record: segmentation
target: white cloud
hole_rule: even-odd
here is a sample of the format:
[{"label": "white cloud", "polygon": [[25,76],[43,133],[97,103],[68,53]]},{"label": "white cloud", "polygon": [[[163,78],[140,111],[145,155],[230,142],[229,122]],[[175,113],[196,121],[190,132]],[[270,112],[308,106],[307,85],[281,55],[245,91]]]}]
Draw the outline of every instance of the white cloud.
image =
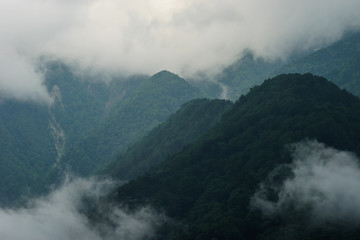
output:
[{"label": "white cloud", "polygon": [[51,103],[51,98],[45,86],[42,85],[43,77],[41,73],[35,71],[34,67],[31,60],[17,52],[13,49],[3,45],[0,48],[0,61],[1,65],[0,70],[0,98],[15,98],[24,101],[30,100],[45,103]]},{"label": "white cloud", "polygon": [[99,198],[109,191],[113,185],[110,181],[101,181],[94,179],[89,180],[81,179],[76,179],[66,183],[59,189],[54,191],[48,196],[32,201],[30,205],[26,208],[14,209],[0,209],[0,239],[33,240],[46,240],[50,239],[55,240],[112,240],[119,239],[140,240],[154,235],[156,227],[164,221],[164,217],[147,207],[144,207],[132,212],[114,207],[109,217],[113,225],[108,225],[104,224],[92,226],[82,212],[84,208],[84,200],[97,202]]},{"label": "white cloud", "polygon": [[[274,171],[271,175],[268,183],[264,182],[252,200],[252,206],[261,209],[265,215],[273,215],[287,210],[289,206],[299,210],[308,209],[311,213],[313,220],[318,221],[344,222],[350,225],[360,225],[360,171],[359,160],[353,153],[337,150],[326,146],[316,141],[308,141],[293,145],[295,149],[293,156],[294,160],[292,164],[288,166],[284,165]],[[286,167],[290,168],[292,175],[280,183],[276,183],[272,180],[275,176],[279,176],[280,171]],[[267,196],[271,190],[277,195],[277,200],[269,200]]]},{"label": "white cloud", "polygon": [[[257,55],[268,59],[285,58],[294,51],[313,49],[338,40],[346,30],[358,30],[360,26],[360,2],[356,0],[305,0],[301,1],[273,0],[266,1],[256,0],[137,0],[130,1],[122,0],[80,0],[74,1],[52,0],[3,0],[0,4],[0,21],[1,45],[11,48],[12,53],[22,53],[15,58],[20,62],[44,55],[60,58],[70,63],[76,63],[83,67],[126,74],[139,73],[153,74],[163,69],[167,69],[186,76],[191,75],[199,71],[217,72],[223,66],[237,59],[245,49],[251,49]],[[13,88],[29,80],[35,88],[41,89],[41,79],[39,75],[36,80],[23,77],[29,67],[15,65],[12,70],[16,72],[25,71],[21,76],[12,74]],[[29,94],[39,94],[40,90],[28,89]],[[7,53],[2,53],[1,62],[7,59]],[[5,66],[0,64],[0,71],[4,71]],[[4,78],[0,82],[9,81]],[[6,91],[6,86],[0,86]]]}]

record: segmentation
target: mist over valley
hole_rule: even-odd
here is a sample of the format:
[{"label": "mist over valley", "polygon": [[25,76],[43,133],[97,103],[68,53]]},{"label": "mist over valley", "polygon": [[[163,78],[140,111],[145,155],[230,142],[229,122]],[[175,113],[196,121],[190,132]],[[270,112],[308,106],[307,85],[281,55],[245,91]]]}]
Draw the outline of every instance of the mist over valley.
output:
[{"label": "mist over valley", "polygon": [[206,239],[360,239],[359,189],[360,177],[360,32],[360,2],[353,0],[327,2],[322,0],[295,2],[277,0],[266,2],[225,0],[148,1],[138,0],[130,2],[110,0],[52,1],[4,1],[0,3],[0,146],[0,239],[54,239],[58,240],[79,239],[99,240]]}]

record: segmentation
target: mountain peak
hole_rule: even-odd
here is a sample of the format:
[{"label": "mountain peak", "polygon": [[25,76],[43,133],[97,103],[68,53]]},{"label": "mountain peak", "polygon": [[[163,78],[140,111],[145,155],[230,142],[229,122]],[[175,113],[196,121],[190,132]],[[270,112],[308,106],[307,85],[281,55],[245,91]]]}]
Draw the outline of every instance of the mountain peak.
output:
[{"label": "mountain peak", "polygon": [[[233,108],[224,114],[219,122],[199,139],[185,148],[149,173],[117,189],[111,197],[116,201],[130,205],[143,204],[150,201],[155,207],[165,211],[169,217],[182,221],[190,226],[189,231],[181,231],[179,239],[204,239],[215,236],[219,239],[238,239],[242,234],[244,239],[262,239],[262,234],[268,234],[266,230],[275,228],[280,234],[284,227],[289,228],[296,224],[297,229],[306,229],[308,222],[300,223],[293,218],[294,222],[286,223],[288,219],[264,222],[262,216],[250,210],[249,204],[259,185],[279,166],[288,166],[292,159],[288,145],[308,139],[313,139],[339,150],[352,151],[359,155],[360,138],[360,99],[341,89],[324,78],[308,74],[284,74],[265,81],[262,85],[255,87],[246,95],[240,98]],[[325,239],[312,236],[313,232],[308,231],[309,239]],[[289,176],[290,172],[284,172],[282,177]],[[175,225],[172,233],[178,232]],[[302,216],[307,213],[301,212]]]},{"label": "mountain peak", "polygon": [[173,77],[177,77],[180,78],[178,75],[171,72],[167,70],[163,70],[157,73],[152,76],[153,78],[156,77],[156,78],[163,77],[171,77],[169,76]]},{"label": "mountain peak", "polygon": [[305,101],[308,97],[310,102],[315,99],[319,100],[328,101],[330,103],[342,99],[346,101],[350,101],[349,99],[358,98],[343,90],[342,92],[338,86],[324,78],[309,73],[303,74],[293,73],[291,74],[282,74],[274,78],[265,80],[262,85],[253,87],[250,92],[246,96],[242,96],[239,101],[246,99],[253,98],[257,98],[257,102],[261,99],[265,99],[272,98],[280,100],[284,98],[292,98],[296,97]]}]

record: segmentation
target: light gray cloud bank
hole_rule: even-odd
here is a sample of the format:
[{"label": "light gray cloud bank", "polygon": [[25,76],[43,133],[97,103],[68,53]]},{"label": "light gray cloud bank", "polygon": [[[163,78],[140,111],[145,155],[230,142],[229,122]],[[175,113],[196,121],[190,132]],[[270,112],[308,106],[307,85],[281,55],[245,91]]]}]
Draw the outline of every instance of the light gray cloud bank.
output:
[{"label": "light gray cloud bank", "polygon": [[285,58],[294,51],[311,50],[336,41],[348,30],[358,30],[360,26],[360,0],[304,0],[300,1],[278,0],[157,0],[80,0],[76,1],[52,0],[1,0],[0,5],[0,72],[6,73],[0,75],[0,92],[18,98],[42,98],[45,102],[49,99],[44,92],[41,75],[35,73],[31,64],[32,60],[44,55],[76,64],[86,69],[129,74],[138,73],[152,74],[163,69],[173,71],[186,77],[201,71],[216,73],[223,66],[231,63],[239,57],[245,49],[250,49],[258,56],[268,59]]},{"label": "light gray cloud bank", "polygon": [[96,201],[99,197],[104,195],[113,186],[111,182],[107,181],[103,181],[79,179],[68,182],[61,188],[52,192],[49,196],[39,199],[33,201],[29,207],[12,210],[10,209],[0,209],[0,238],[5,239],[28,240],[71,240],[75,239],[80,240],[112,240],[119,239],[138,240],[153,236],[156,227],[160,225],[164,220],[163,216],[146,207],[141,208],[134,212],[128,212],[119,208],[114,208],[109,218],[114,225],[109,226],[105,225],[97,226],[90,225],[89,221],[82,212],[84,208],[84,199]]},{"label": "light gray cloud bank", "polygon": [[[251,206],[261,209],[264,214],[269,216],[280,213],[290,207],[300,210],[308,209],[314,221],[327,222],[325,221],[344,223],[351,225],[360,225],[360,171],[359,160],[353,153],[337,150],[315,141],[308,141],[295,144],[294,161],[290,166],[282,166],[276,169],[270,176],[269,182],[262,184],[259,190],[252,199]],[[275,183],[272,179],[281,172],[285,168],[290,168],[292,175],[279,183]],[[277,200],[269,200],[268,196],[271,191],[277,194]]]}]

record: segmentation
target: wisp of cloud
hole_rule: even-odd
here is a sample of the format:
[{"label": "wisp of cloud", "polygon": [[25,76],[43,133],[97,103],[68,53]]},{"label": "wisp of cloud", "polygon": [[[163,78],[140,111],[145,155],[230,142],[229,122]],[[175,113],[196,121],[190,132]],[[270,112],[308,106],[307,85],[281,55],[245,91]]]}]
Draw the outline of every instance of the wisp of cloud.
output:
[{"label": "wisp of cloud", "polygon": [[[360,169],[359,160],[355,154],[349,152],[336,150],[316,141],[307,141],[294,144],[293,163],[287,166],[283,165],[270,174],[270,178],[274,177],[278,172],[281,167],[286,167],[290,169],[292,174],[282,182],[276,183],[270,179],[267,183],[262,183],[259,189],[251,201],[251,206],[261,210],[266,216],[272,216],[287,210],[289,206],[298,210],[308,209],[312,217],[315,222],[325,222],[344,223],[358,226],[360,222]],[[277,200],[271,200],[267,197],[270,191],[277,193]]]},{"label": "wisp of cloud", "polygon": [[69,64],[74,64],[88,71],[108,72],[126,74],[152,74],[165,69],[187,77],[201,72],[210,75],[218,72],[225,66],[240,58],[245,50],[251,50],[255,56],[267,59],[284,59],[296,51],[306,51],[315,49],[331,43],[341,38],[344,32],[360,30],[360,0],[305,0],[299,1],[277,0],[169,0],[165,1],[159,0],[79,0],[75,1],[61,0],[44,1],[40,0],[1,0],[0,5],[0,73],[6,72],[0,75],[0,93],[6,92],[8,97],[14,97],[18,99],[41,99],[47,102],[49,97],[44,93],[41,75],[34,73],[32,63],[41,56],[46,56],[51,59],[60,59]]},{"label": "wisp of cloud", "polygon": [[156,228],[164,221],[164,217],[148,207],[143,207],[131,212],[114,207],[107,218],[111,220],[111,226],[106,224],[96,225],[90,224],[88,218],[83,214],[84,204],[84,199],[96,201],[113,187],[113,183],[111,181],[92,179],[82,179],[78,178],[66,182],[64,185],[47,196],[31,201],[28,207],[16,209],[0,209],[0,239],[33,240],[71,240],[75,239],[80,240],[110,240],[121,239],[136,240],[145,239],[154,235]]}]

